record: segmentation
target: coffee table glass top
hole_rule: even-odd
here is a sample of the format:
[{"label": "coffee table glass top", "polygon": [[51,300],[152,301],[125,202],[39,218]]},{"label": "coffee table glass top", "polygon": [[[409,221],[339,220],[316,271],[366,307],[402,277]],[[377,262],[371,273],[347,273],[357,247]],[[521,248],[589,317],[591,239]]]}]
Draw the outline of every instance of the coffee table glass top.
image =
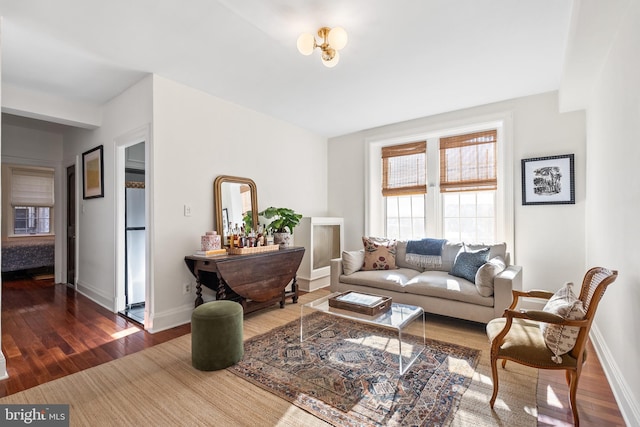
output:
[{"label": "coffee table glass top", "polygon": [[343,293],[341,292],[336,292],[303,305],[301,309],[303,317],[306,311],[312,311],[310,310],[325,312],[337,316],[356,320],[360,322],[402,330],[414,320],[423,314],[423,308],[410,305],[396,303],[392,303],[391,308],[385,312],[378,315],[372,316],[329,306],[329,300]]}]

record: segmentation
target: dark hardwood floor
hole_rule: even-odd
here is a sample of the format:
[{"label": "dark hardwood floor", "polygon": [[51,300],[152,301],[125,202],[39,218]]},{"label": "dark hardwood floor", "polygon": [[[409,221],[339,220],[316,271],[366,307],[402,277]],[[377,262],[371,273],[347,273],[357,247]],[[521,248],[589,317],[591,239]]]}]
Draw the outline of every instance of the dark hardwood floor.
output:
[{"label": "dark hardwood floor", "polygon": [[[190,332],[189,324],[154,334],[147,333],[136,324],[105,309],[65,285],[54,284],[52,280],[35,280],[28,278],[8,280],[3,277],[2,292],[2,349],[7,360],[8,379],[0,381],[0,396],[5,396],[136,352]],[[624,426],[624,422],[593,347],[589,344],[590,356],[583,370],[578,391],[578,401],[581,425],[585,427]],[[573,425],[571,412],[568,406],[567,389],[563,372],[540,371],[537,396],[538,412],[538,427]]]},{"label": "dark hardwood floor", "polygon": [[0,396],[4,396],[125,356],[185,334],[190,333],[190,324],[153,334],[146,332],[137,324],[107,310],[63,284],[54,284],[52,280],[35,280],[25,277],[7,281],[3,276],[2,291],[2,349],[7,361],[8,379],[0,381]]}]

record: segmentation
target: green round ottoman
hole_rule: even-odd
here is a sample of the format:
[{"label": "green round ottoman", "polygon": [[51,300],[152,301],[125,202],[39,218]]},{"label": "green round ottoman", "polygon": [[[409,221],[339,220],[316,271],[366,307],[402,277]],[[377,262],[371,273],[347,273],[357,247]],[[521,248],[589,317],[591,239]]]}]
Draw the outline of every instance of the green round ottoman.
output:
[{"label": "green round ottoman", "polygon": [[209,371],[223,369],[236,363],[242,359],[244,353],[243,338],[243,309],[240,304],[232,301],[220,300],[202,304],[194,309],[191,318],[192,344],[192,364],[194,368],[204,371]]}]

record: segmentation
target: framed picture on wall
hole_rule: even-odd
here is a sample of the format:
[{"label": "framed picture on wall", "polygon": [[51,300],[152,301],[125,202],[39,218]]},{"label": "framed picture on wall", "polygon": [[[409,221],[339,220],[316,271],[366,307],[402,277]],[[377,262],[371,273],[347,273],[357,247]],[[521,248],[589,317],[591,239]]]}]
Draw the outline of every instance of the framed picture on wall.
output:
[{"label": "framed picture on wall", "polygon": [[524,159],[521,160],[522,174],[522,205],[557,204],[575,204],[574,161],[574,154]]},{"label": "framed picture on wall", "polygon": [[87,199],[104,197],[104,183],[103,160],[103,146],[101,145],[82,154],[83,176],[83,199]]}]

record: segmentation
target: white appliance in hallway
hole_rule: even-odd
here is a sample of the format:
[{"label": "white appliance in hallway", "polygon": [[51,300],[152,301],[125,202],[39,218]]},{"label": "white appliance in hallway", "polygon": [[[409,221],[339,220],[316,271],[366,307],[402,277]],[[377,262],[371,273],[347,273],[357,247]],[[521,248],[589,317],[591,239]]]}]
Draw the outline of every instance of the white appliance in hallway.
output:
[{"label": "white appliance in hallway", "polygon": [[145,238],[146,234],[145,225],[145,194],[144,183],[128,182],[125,192],[125,196],[126,258],[126,288],[125,292],[127,309],[145,304]]}]

